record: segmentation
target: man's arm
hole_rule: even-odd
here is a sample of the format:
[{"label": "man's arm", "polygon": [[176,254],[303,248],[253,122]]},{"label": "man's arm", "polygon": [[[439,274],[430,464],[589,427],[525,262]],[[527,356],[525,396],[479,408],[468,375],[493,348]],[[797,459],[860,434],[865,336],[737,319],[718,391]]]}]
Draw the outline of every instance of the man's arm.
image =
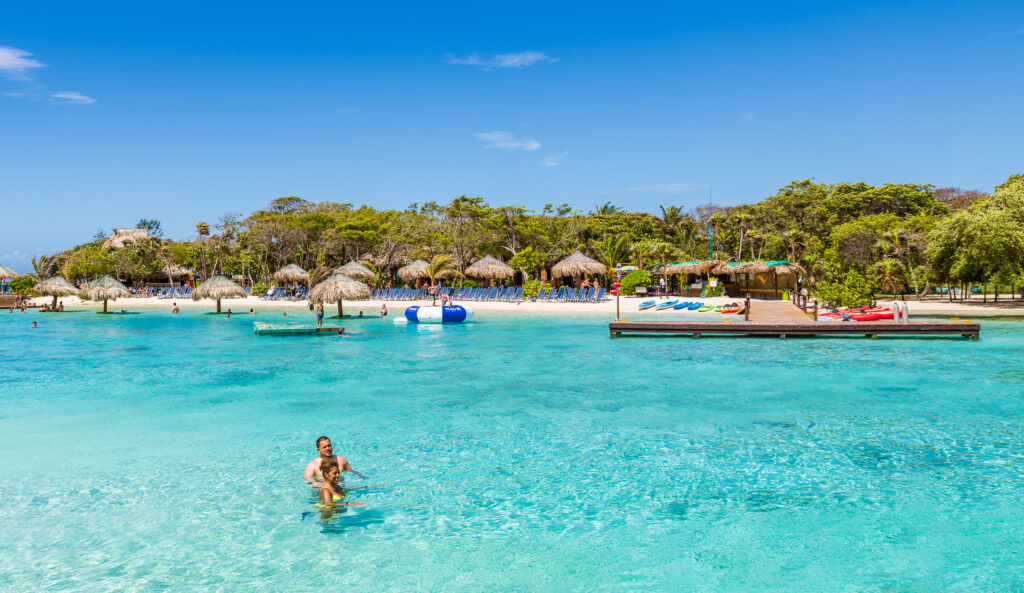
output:
[{"label": "man's arm", "polygon": [[303,479],[307,482],[312,483],[316,481],[314,477],[316,468],[315,466],[316,460],[315,460],[306,465],[303,475]]},{"label": "man's arm", "polygon": [[339,462],[339,466],[343,471],[347,471],[352,473],[362,479],[366,479],[365,475],[353,469],[348,460],[343,457],[338,456]]}]

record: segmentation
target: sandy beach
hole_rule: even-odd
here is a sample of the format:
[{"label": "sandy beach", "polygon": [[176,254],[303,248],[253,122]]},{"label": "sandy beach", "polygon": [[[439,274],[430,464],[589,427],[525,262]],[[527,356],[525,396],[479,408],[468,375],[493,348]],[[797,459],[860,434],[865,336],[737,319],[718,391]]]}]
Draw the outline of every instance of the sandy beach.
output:
[{"label": "sandy beach", "polygon": [[[1024,301],[990,302],[984,303],[979,299],[953,303],[936,300],[906,301],[911,315],[967,316],[972,317],[995,316],[1024,316]],[[521,301],[517,303],[468,301],[455,303],[468,305],[478,312],[541,313],[615,315],[617,301],[612,298],[598,303],[574,303]],[[174,302],[183,310],[215,310],[215,302],[186,299],[161,299],[152,297],[123,299],[109,303],[110,310],[157,309],[171,309]],[[222,310],[245,314],[251,308],[258,312],[272,310],[308,312],[308,304],[305,300],[291,301],[265,301],[253,296],[242,299],[227,299],[222,301]],[[392,315],[402,312],[410,305],[428,306],[431,301],[383,301],[370,299],[358,301],[345,301],[344,306],[346,314],[378,315],[383,303]],[[631,297],[619,299],[620,315],[663,315],[677,311],[639,311],[638,306],[649,299]],[[60,299],[66,309],[73,308],[99,309],[103,304],[89,301],[82,301],[76,296]],[[736,298],[716,297],[699,300],[716,305],[736,302]],[[51,297],[39,297],[32,300],[33,307],[52,302]],[[337,310],[335,304],[325,304],[328,316]],[[878,306],[890,306],[893,301],[879,300]]]}]

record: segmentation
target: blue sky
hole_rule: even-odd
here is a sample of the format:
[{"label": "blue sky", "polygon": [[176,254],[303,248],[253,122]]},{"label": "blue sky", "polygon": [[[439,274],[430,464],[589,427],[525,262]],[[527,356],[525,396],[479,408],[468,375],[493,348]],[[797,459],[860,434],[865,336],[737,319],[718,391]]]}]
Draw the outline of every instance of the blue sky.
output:
[{"label": "blue sky", "polygon": [[285,3],[52,3],[9,3],[0,18],[0,262],[26,271],[29,255],[55,251],[89,240],[99,228],[133,225],[141,217],[160,219],[169,238],[186,238],[196,223],[229,212],[249,213],[281,195],[368,204],[382,208],[476,194],[495,204],[569,203],[585,211],[606,200],[631,209],[657,211],[658,205],[706,203],[708,183],[718,204],[758,201],[792,180],[912,182],[986,190],[1024,168],[1024,75],[1024,5],[1019,2],[695,3],[395,3],[353,6],[337,3],[285,8]]}]

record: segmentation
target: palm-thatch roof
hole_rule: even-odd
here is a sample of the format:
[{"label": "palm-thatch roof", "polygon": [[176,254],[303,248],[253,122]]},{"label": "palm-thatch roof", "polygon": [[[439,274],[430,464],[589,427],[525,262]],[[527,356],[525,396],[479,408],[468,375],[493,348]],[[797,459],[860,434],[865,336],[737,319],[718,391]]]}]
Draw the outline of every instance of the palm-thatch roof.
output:
[{"label": "palm-thatch roof", "polygon": [[244,290],[234,282],[225,276],[215,275],[200,284],[192,291],[192,300],[213,299],[220,300],[226,298],[244,298],[245,294]]},{"label": "palm-thatch roof", "polygon": [[428,277],[427,270],[428,262],[418,259],[407,265],[399,268],[398,273],[401,278],[406,281],[421,278]]},{"label": "palm-thatch roof", "polygon": [[792,262],[783,261],[779,262],[766,262],[776,274],[786,274],[793,273],[802,275],[806,275],[807,273],[806,269],[802,266]]},{"label": "palm-thatch roof", "polygon": [[9,267],[4,265],[0,265],[0,278],[5,278],[10,279],[17,278],[19,275],[13,269]]},{"label": "palm-thatch roof", "polygon": [[40,295],[59,297],[79,294],[80,290],[62,276],[52,276],[42,281],[35,286],[33,290]]},{"label": "palm-thatch roof", "polygon": [[734,268],[734,273],[749,274],[759,274],[767,272],[771,270],[770,266],[763,262],[757,261],[749,261],[747,262],[742,262]]},{"label": "palm-thatch roof", "polygon": [[95,280],[89,283],[85,292],[89,299],[94,300],[102,300],[104,304],[103,313],[107,313],[107,302],[115,300],[118,298],[126,298],[131,296],[130,291],[120,282],[114,278],[108,275]]},{"label": "palm-thatch roof", "polygon": [[148,230],[136,228],[122,229],[114,228],[114,235],[104,241],[102,247],[105,249],[119,249],[140,239],[148,237]]},{"label": "palm-thatch roof", "polygon": [[273,275],[274,279],[280,282],[293,282],[308,281],[308,272],[297,265],[293,264],[290,264],[279,270]]},{"label": "palm-thatch roof", "polygon": [[465,272],[468,276],[479,278],[505,278],[515,275],[514,269],[505,263],[489,255],[486,255],[468,267]]},{"label": "palm-thatch roof", "polygon": [[555,277],[576,276],[584,274],[601,274],[605,273],[607,269],[605,265],[593,259],[586,256],[578,250],[572,254],[554,265],[552,269],[552,275]]},{"label": "palm-thatch roof", "polygon": [[79,294],[79,289],[61,276],[51,276],[36,285],[33,290],[40,295],[49,296],[53,297],[52,307],[56,309],[58,297]]},{"label": "palm-thatch roof", "polygon": [[189,277],[193,276],[195,274],[191,270],[180,265],[175,264],[171,264],[165,267],[164,273],[174,278]]},{"label": "palm-thatch roof", "polygon": [[371,270],[365,266],[355,261],[351,261],[336,269],[335,272],[346,275],[350,278],[364,278],[368,279],[375,278],[376,274]]},{"label": "palm-thatch roof", "polygon": [[225,298],[245,298],[246,294],[242,288],[234,282],[228,278],[220,275],[216,275],[203,282],[192,291],[192,300],[211,299],[215,299],[217,306],[217,313],[221,313],[221,300]]},{"label": "palm-thatch roof", "polygon": [[347,298],[351,300],[356,299],[368,298],[372,292],[366,285],[340,273],[336,273],[314,286],[310,291],[309,298],[310,302],[318,303],[322,301],[327,303],[336,302],[338,306],[338,316],[343,318],[343,300]]}]

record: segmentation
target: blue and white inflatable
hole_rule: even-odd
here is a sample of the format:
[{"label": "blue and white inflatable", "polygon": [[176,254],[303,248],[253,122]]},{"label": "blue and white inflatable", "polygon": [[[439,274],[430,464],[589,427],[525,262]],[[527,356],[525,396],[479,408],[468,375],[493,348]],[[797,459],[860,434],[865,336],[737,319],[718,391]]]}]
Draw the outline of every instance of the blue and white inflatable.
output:
[{"label": "blue and white inflatable", "polygon": [[406,309],[405,313],[405,317],[409,322],[416,323],[461,323],[472,319],[473,311],[470,306],[454,305],[452,306],[411,306]]}]

